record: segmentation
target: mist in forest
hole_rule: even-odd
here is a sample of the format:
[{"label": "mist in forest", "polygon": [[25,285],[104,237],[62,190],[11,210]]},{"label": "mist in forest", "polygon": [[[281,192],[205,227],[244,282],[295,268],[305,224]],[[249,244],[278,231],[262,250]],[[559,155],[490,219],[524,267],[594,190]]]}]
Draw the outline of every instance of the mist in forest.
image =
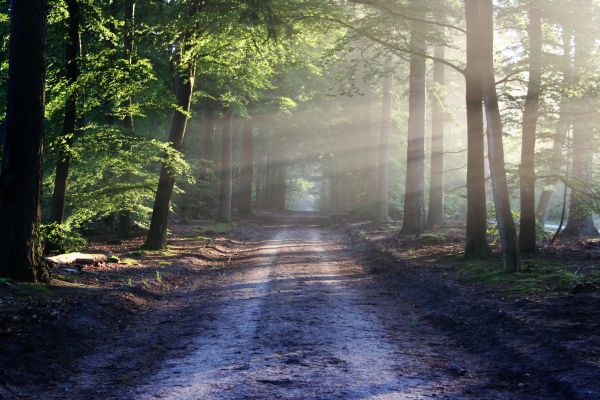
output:
[{"label": "mist in forest", "polygon": [[600,148],[600,0],[8,0],[0,5],[0,399],[191,399],[375,399],[440,398],[465,399],[600,399],[600,294]]},{"label": "mist in forest", "polygon": [[[593,219],[596,213],[595,140],[597,121],[597,6],[593,0],[519,1],[315,1],[251,3],[232,1],[199,3],[192,1],[138,3],[133,0],[83,4],[77,0],[40,2],[39,32],[19,31],[20,25],[9,23],[18,12],[33,13],[35,8],[19,9],[13,3],[2,6],[0,28],[6,37],[39,43],[30,49],[10,41],[3,41],[0,100],[8,105],[3,119],[3,169],[7,184],[18,180],[22,195],[1,202],[9,226],[32,225],[21,238],[5,234],[27,250],[41,223],[44,231],[77,236],[92,226],[129,237],[135,228],[147,229],[146,248],[165,248],[169,221],[211,218],[229,223],[235,215],[249,215],[262,210],[302,210],[382,222],[400,221],[403,234],[417,235],[456,224],[463,227],[466,256],[484,256],[491,252],[490,241],[499,243],[507,269],[520,269],[519,254],[535,252],[540,244],[559,238],[599,236]],[[25,90],[19,87],[21,76],[33,77]],[[29,93],[45,94],[45,105],[38,102]],[[32,208],[25,212],[20,206],[25,198]],[[27,147],[18,132],[27,132]]]}]

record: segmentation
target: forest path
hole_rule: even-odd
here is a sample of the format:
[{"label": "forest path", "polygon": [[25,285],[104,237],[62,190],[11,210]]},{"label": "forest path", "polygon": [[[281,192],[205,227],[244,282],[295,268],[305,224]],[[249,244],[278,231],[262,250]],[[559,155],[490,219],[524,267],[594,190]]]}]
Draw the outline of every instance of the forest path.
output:
[{"label": "forest path", "polygon": [[[165,399],[368,399],[475,398],[498,399],[511,398],[510,392],[491,386],[485,377],[486,363],[475,356],[466,355],[447,338],[428,325],[416,310],[398,300],[397,294],[382,286],[364,267],[359,252],[346,237],[332,230],[308,225],[266,226],[238,253],[232,267],[206,276],[191,290],[164,301],[160,309],[133,322],[121,335],[84,361],[79,374],[57,392],[44,394],[42,398]],[[470,373],[463,375],[455,364],[466,366]],[[150,356],[159,348],[162,355],[158,360]]]}]

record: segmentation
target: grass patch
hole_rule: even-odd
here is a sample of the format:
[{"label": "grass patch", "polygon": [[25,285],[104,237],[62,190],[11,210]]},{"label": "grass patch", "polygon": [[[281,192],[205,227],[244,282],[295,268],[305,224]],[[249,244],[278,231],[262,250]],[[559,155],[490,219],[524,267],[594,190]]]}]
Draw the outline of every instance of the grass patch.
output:
[{"label": "grass patch", "polygon": [[53,294],[53,292],[47,285],[38,283],[19,283],[17,284],[12,284],[11,288],[13,293],[17,296],[32,296],[36,295],[37,296],[41,295],[45,296],[49,296]]},{"label": "grass patch", "polygon": [[571,270],[562,263],[558,261],[535,259],[523,259],[523,271],[515,273],[510,273],[503,270],[500,258],[485,260],[461,260],[459,274],[461,279],[469,283],[482,283],[493,286],[497,286],[525,294],[537,294],[550,291],[561,290],[567,290],[579,284],[590,282],[597,282],[600,278],[600,272],[593,272],[586,274]]},{"label": "grass patch", "polygon": [[[129,254],[138,257],[157,256],[172,257],[179,255],[179,251],[171,247],[168,247],[162,250],[149,250],[141,249],[133,251]],[[140,262],[134,259],[135,263],[139,263]]]},{"label": "grass patch", "polygon": [[233,229],[235,225],[232,223],[214,223],[195,228],[195,231],[201,234],[222,234],[228,232]]},{"label": "grass patch", "polygon": [[12,286],[10,278],[4,278],[0,277],[0,285]]},{"label": "grass patch", "polygon": [[424,233],[419,236],[419,239],[424,242],[430,243],[443,242],[447,240],[446,236],[436,234],[428,233]]}]

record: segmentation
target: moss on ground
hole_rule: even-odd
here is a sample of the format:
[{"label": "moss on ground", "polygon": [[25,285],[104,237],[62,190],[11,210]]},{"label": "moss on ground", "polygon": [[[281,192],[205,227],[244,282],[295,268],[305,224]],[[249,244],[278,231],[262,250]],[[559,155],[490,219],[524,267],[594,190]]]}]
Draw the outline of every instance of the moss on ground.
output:
[{"label": "moss on ground", "polygon": [[458,271],[459,279],[469,283],[481,283],[505,288],[511,291],[527,294],[539,294],[544,292],[569,289],[580,284],[600,282],[600,271],[595,270],[582,273],[579,269],[573,270],[560,261],[535,258],[523,258],[523,268],[521,272],[511,273],[504,271],[500,258],[492,258],[485,260],[470,260],[462,258],[458,265]]},{"label": "moss on ground", "polygon": [[195,228],[195,231],[200,234],[222,234],[230,231],[236,226],[232,223],[214,223],[210,224]]}]

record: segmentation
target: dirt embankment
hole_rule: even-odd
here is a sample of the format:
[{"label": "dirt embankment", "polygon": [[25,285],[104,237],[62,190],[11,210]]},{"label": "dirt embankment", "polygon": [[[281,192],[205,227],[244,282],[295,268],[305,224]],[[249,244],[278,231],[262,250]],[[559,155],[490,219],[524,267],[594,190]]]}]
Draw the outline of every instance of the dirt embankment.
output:
[{"label": "dirt embankment", "polygon": [[[341,232],[321,227],[322,219],[296,217],[284,224],[277,218],[229,227],[176,226],[166,252],[140,252],[141,239],[123,242],[95,241],[90,251],[112,251],[121,262],[87,266],[80,271],[59,270],[52,285],[0,284],[0,366],[0,398],[81,399],[96,398],[133,399],[167,395],[174,399],[196,396],[208,398],[310,398],[599,399],[599,295],[594,285],[575,285],[569,289],[556,282],[544,282],[544,291],[524,295],[522,290],[536,288],[541,279],[513,282],[496,273],[495,266],[467,265],[454,254],[460,252],[460,237],[400,238],[391,231],[368,225],[345,225]],[[536,272],[547,261],[527,260]],[[554,280],[563,276],[551,271]]]},{"label": "dirt embankment", "polygon": [[[0,399],[22,399],[60,383],[66,377],[80,372],[78,362],[82,357],[95,351],[102,344],[115,338],[134,317],[145,314],[152,315],[158,302],[190,288],[196,280],[198,275],[230,264],[237,245],[236,239],[225,238],[222,232],[231,227],[216,226],[217,231],[200,226],[174,226],[169,249],[160,253],[138,250],[144,241],[142,237],[124,241],[115,241],[108,238],[97,238],[90,243],[89,252],[112,252],[119,262],[104,262],[77,267],[61,267],[53,270],[53,281],[49,284],[23,284],[0,280]],[[243,239],[243,235],[231,231],[228,236]]]},{"label": "dirt embankment", "polygon": [[[561,285],[554,275],[539,292],[534,290],[541,282],[529,278],[526,273],[517,278],[482,275],[482,266],[466,263],[458,256],[448,257],[448,253],[462,252],[462,240],[451,237],[400,238],[394,229],[382,229],[374,235],[375,226],[360,224],[348,224],[339,228],[351,236],[360,252],[371,254],[370,264],[381,282],[394,287],[399,300],[415,304],[432,324],[446,332],[460,344],[492,361],[498,385],[519,390],[525,393],[545,392],[564,399],[600,399],[600,292],[593,283]],[[526,261],[528,269],[554,262],[561,270],[568,261],[542,255]],[[498,260],[485,261],[484,271],[500,268]],[[572,269],[579,271],[583,267],[577,266]]]}]

